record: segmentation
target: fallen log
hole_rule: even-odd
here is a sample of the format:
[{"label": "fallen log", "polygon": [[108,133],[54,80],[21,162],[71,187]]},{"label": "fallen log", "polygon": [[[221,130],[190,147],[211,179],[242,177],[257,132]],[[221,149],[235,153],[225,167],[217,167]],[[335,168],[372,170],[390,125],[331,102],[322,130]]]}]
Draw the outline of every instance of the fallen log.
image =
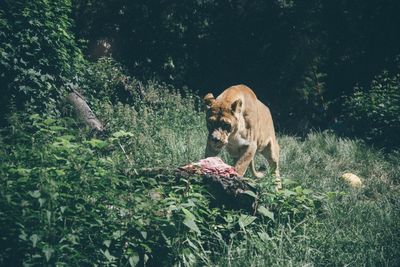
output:
[{"label": "fallen log", "polygon": [[244,179],[238,176],[234,176],[228,177],[216,175],[204,174],[202,176],[204,184],[207,185],[208,189],[215,199],[214,204],[218,206],[223,204],[225,207],[237,209],[245,209],[254,212],[257,204],[257,192],[255,187],[250,183]]},{"label": "fallen log", "polygon": [[176,169],[166,168],[144,168],[136,170],[138,176],[142,176],[151,177],[161,181],[171,180],[171,178],[177,181],[185,178],[189,183],[199,182],[205,185],[213,197],[212,206],[220,206],[222,205],[228,208],[239,209],[245,209],[254,212],[257,204],[257,190],[250,180],[241,177],[236,175],[225,176],[211,173],[203,173],[199,171],[193,171],[193,169],[185,169],[184,166]]},{"label": "fallen log", "polygon": [[94,113],[86,102],[82,95],[76,91],[75,90],[69,94],[66,98],[68,102],[72,105],[78,118],[85,124],[90,127],[90,129],[100,132],[104,131],[104,127],[102,123],[97,119]]}]

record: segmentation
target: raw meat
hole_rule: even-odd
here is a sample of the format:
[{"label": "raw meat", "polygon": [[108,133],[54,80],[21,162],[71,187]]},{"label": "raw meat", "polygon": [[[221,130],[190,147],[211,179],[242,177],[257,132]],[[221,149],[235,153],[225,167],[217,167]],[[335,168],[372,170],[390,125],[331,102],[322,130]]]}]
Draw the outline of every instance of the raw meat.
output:
[{"label": "raw meat", "polygon": [[208,174],[220,176],[227,177],[239,176],[235,168],[225,163],[218,157],[207,157],[209,158],[202,159],[195,163],[192,163],[179,168],[180,169],[190,173],[204,174]]}]

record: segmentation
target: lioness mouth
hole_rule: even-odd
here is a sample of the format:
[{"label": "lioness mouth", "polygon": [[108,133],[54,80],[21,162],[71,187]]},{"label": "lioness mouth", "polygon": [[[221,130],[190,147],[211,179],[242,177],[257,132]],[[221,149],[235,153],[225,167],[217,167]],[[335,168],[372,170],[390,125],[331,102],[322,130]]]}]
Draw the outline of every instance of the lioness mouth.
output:
[{"label": "lioness mouth", "polygon": [[226,143],[222,142],[224,141],[218,140],[209,140],[209,142],[212,146],[216,148],[220,148],[224,147]]}]

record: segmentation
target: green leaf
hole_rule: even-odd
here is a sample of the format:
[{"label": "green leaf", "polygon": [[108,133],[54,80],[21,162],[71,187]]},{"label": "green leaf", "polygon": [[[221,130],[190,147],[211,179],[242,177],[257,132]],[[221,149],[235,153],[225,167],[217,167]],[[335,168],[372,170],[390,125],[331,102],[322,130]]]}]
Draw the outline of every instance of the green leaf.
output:
[{"label": "green leaf", "polygon": [[69,141],[69,140],[61,138],[57,138],[58,141],[55,142],[51,144],[51,146],[58,149],[58,148],[67,149],[74,148],[77,146],[73,144]]},{"label": "green leaf", "polygon": [[35,120],[40,119],[40,115],[38,114],[34,114],[32,115],[28,118]]},{"label": "green leaf", "polygon": [[18,168],[16,169],[12,169],[12,172],[15,173],[16,173],[21,176],[28,176],[31,171],[30,169],[22,168]]},{"label": "green leaf", "polygon": [[57,176],[64,176],[65,175],[65,171],[60,169],[56,169],[55,171]]},{"label": "green leaf", "polygon": [[60,209],[61,213],[63,214],[65,211],[67,207],[65,206],[61,206]]},{"label": "green leaf", "polygon": [[257,233],[261,240],[265,242],[269,241],[270,239],[269,235],[265,232],[259,232]]},{"label": "green leaf", "polygon": [[184,212],[186,218],[193,219],[195,219],[195,217],[190,211],[185,208],[182,207],[182,211]]},{"label": "green leaf", "polygon": [[200,251],[200,250],[191,240],[187,239],[186,242],[187,240],[188,245],[194,249],[196,251]]},{"label": "green leaf", "polygon": [[107,142],[106,142],[102,140],[97,139],[93,138],[95,139],[92,139],[89,141],[84,142],[88,144],[93,148],[100,148],[100,149],[105,147],[107,146]]},{"label": "green leaf", "polygon": [[49,129],[53,131],[57,131],[66,130],[66,128],[62,126],[52,125],[54,126],[50,126]]},{"label": "green leaf", "polygon": [[122,230],[118,230],[113,233],[113,237],[115,240],[120,238],[127,232]]},{"label": "green leaf", "polygon": [[285,190],[282,190],[283,195],[287,197],[294,195],[297,195],[297,193],[293,191],[287,189],[283,189]]},{"label": "green leaf", "polygon": [[243,229],[254,222],[257,218],[258,217],[247,215],[241,215],[238,221],[239,224],[242,229],[243,227]]},{"label": "green leaf", "polygon": [[264,216],[269,218],[274,221],[274,216],[273,212],[269,211],[268,209],[263,206],[259,206],[257,210],[260,214]]},{"label": "green leaf", "polygon": [[248,195],[254,198],[257,198],[257,196],[253,191],[247,190],[243,192],[243,193]]},{"label": "green leaf", "polygon": [[191,230],[195,232],[200,235],[201,234],[200,230],[197,225],[193,219],[185,218],[183,223]]},{"label": "green leaf", "polygon": [[306,194],[307,195],[312,193],[313,191],[310,189],[303,189],[303,194]]},{"label": "green leaf", "polygon": [[21,234],[17,237],[20,237],[18,238],[24,241],[28,240],[27,239],[27,235],[24,230],[21,230]]},{"label": "green leaf", "polygon": [[43,205],[46,201],[46,199],[40,198],[38,199],[40,207],[44,206]]},{"label": "green leaf", "polygon": [[135,253],[135,254],[129,257],[129,262],[130,266],[134,267],[137,266],[140,260],[138,253]]},{"label": "green leaf", "polygon": [[39,190],[34,190],[36,191],[30,191],[28,192],[30,196],[32,196],[34,198],[38,198],[42,195],[41,194]]},{"label": "green leaf", "polygon": [[54,124],[52,123],[56,122],[56,120],[51,118],[46,118],[48,119],[44,120],[44,124],[49,125]]},{"label": "green leaf", "polygon": [[75,139],[76,137],[77,136],[69,135],[63,135],[58,137],[61,139],[67,140],[71,141]]},{"label": "green leaf", "polygon": [[49,262],[50,259],[54,251],[54,249],[50,247],[45,247],[41,250],[44,252],[45,256],[47,262]]},{"label": "green leaf", "polygon": [[188,210],[182,207],[182,211],[184,212],[185,216],[184,222],[183,223],[191,230],[195,232],[200,235],[201,234],[200,230],[197,225],[195,221],[195,216]]},{"label": "green leaf", "polygon": [[116,257],[112,256],[107,248],[105,251],[102,251],[103,255],[106,257],[109,262],[111,262],[115,261]]},{"label": "green leaf", "polygon": [[39,239],[38,235],[36,234],[34,234],[29,238],[32,242],[32,247],[35,248]]},{"label": "green leaf", "polygon": [[111,241],[112,240],[106,240],[102,242],[104,243],[103,244],[108,248],[110,247]]},{"label": "green leaf", "polygon": [[147,237],[147,232],[143,231],[140,232],[143,238],[146,239]]}]

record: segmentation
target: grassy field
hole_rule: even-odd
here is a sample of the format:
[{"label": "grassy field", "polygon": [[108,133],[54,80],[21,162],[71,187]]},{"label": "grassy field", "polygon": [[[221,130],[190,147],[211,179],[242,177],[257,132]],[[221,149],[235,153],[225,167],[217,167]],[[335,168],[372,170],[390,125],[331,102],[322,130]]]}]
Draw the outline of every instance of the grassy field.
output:
[{"label": "grassy field", "polygon": [[[281,173],[284,179],[284,191],[273,192],[270,176],[259,182],[260,201],[273,215],[266,216],[210,205],[213,197],[196,177],[178,181],[171,177],[161,179],[137,175],[136,170],[145,167],[176,167],[203,158],[206,134],[204,117],[198,97],[192,94],[182,97],[179,93],[164,90],[162,85],[148,83],[145,98],[133,105],[98,103],[93,107],[107,125],[108,133],[102,137],[95,137],[70,118],[54,119],[36,115],[17,115],[11,118],[12,127],[3,130],[0,141],[0,156],[2,160],[0,171],[0,218],[1,240],[0,265],[69,266],[133,266],[137,265],[166,266],[176,265],[197,266],[400,266],[400,153],[387,154],[367,146],[360,141],[340,138],[329,132],[315,132],[302,139],[286,135],[279,135],[281,150]],[[364,187],[357,189],[350,188],[338,178],[345,172],[352,172],[363,178]],[[257,156],[257,166],[263,164],[262,158]],[[230,162],[229,156],[222,154],[223,158]]]},{"label": "grassy field", "polygon": [[[400,223],[399,176],[399,155],[386,155],[376,150],[368,148],[360,142],[339,138],[332,134],[322,133],[311,133],[303,141],[289,136],[281,136],[279,139],[282,149],[281,163],[283,176],[290,181],[294,180],[306,188],[326,194],[327,198],[320,213],[294,224],[289,222],[278,226],[274,235],[265,240],[255,238],[241,245],[239,250],[235,249],[229,253],[233,259],[224,259],[220,264],[227,266],[300,266],[308,265],[331,266],[398,266],[400,258],[399,247],[400,243],[399,230]],[[363,177],[364,187],[360,189],[352,189],[345,185],[338,177],[345,172],[353,172]]]}]

